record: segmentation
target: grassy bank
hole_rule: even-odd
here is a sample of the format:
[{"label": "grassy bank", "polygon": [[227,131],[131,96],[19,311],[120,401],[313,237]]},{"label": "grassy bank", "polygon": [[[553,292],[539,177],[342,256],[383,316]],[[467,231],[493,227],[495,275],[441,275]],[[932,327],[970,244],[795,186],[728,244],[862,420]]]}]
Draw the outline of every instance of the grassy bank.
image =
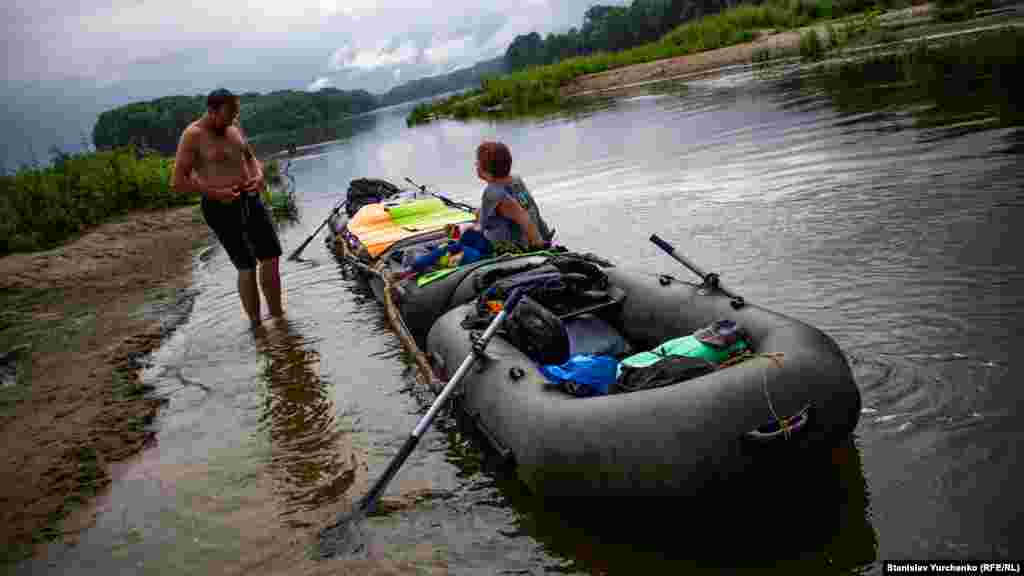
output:
[{"label": "grassy bank", "polygon": [[406,121],[410,126],[439,117],[468,118],[496,111],[523,113],[558,104],[560,88],[577,77],[631,65],[691,54],[751,41],[758,31],[766,29],[791,29],[805,26],[815,21],[858,12],[867,7],[866,3],[856,0],[844,3],[831,0],[804,1],[798,0],[773,0],[760,5],[743,5],[681,25],[657,41],[615,53],[600,53],[567,59],[551,65],[535,67],[505,76],[483,80],[481,88],[436,102],[422,104],[413,109]]},{"label": "grassy bank", "polygon": [[[17,252],[30,252],[49,249],[71,240],[92,227],[134,210],[164,209],[198,202],[198,195],[182,195],[172,189],[173,159],[153,154],[141,154],[132,146],[112,150],[72,155],[58,155],[50,167],[25,167],[12,174],[0,175],[0,256]],[[285,183],[275,159],[264,163],[268,191],[264,198],[289,210],[293,202],[292,197],[281,192]]]},{"label": "grassy bank", "polygon": [[195,202],[196,198],[173,193],[170,188],[173,161],[156,155],[139,155],[132,146],[109,151],[58,156],[51,166],[43,168],[24,168],[10,175],[0,176],[0,255],[16,252],[38,251],[54,247],[109,219],[132,210],[166,208]]}]

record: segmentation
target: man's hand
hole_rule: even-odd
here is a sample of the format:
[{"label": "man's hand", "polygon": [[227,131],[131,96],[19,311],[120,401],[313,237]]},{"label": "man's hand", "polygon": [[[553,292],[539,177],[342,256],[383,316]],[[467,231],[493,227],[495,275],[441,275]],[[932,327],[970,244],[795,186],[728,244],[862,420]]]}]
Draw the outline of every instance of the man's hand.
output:
[{"label": "man's hand", "polygon": [[241,192],[240,186],[228,186],[227,187],[211,188],[206,191],[206,196],[212,200],[224,203],[229,203],[239,199]]},{"label": "man's hand", "polygon": [[240,187],[243,192],[250,193],[258,193],[262,190],[263,184],[263,178],[261,173],[249,179],[241,184]]}]

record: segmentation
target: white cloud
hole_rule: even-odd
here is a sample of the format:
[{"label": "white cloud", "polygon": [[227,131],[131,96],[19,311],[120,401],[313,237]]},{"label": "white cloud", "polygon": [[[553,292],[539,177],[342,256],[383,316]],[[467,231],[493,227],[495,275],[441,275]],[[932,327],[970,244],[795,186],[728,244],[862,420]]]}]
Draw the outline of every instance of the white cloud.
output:
[{"label": "white cloud", "polygon": [[331,80],[326,77],[318,77],[316,80],[309,84],[306,90],[310,92],[314,92],[331,85]]},{"label": "white cloud", "polygon": [[366,49],[357,49],[347,44],[336,50],[331,56],[329,65],[332,70],[339,70],[345,68],[354,68],[366,70],[382,67],[413,63],[421,54],[411,41],[407,41],[393,50],[386,50],[382,48]]},{"label": "white cloud", "polygon": [[465,56],[471,40],[471,36],[462,36],[462,37],[450,39],[443,41],[437,41],[423,52],[425,58],[432,64],[441,64],[446,63],[452,60],[457,60]]},{"label": "white cloud", "polygon": [[359,20],[363,16],[372,14],[376,12],[378,7],[376,0],[365,0],[361,2],[350,0],[320,0],[321,15],[332,16],[338,14],[343,14],[355,20]]}]

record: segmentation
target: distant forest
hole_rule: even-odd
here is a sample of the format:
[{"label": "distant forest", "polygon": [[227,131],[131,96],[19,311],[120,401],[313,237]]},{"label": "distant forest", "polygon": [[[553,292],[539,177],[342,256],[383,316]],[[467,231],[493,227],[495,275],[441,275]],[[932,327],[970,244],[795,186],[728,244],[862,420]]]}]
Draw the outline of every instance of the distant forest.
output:
[{"label": "distant forest", "polygon": [[[635,0],[628,6],[594,5],[585,12],[582,28],[573,27],[565,33],[557,34],[551,33],[543,38],[536,32],[517,36],[506,51],[504,59],[509,71],[516,71],[533,66],[551,64],[564,59],[600,52],[615,52],[657,40],[682,23],[716,13],[740,4],[739,0]],[[757,0],[745,2],[751,4],[760,4]],[[808,0],[812,5],[818,0]]]},{"label": "distant forest", "polygon": [[[262,135],[318,131],[322,134],[334,133],[328,128],[348,117],[382,107],[478,87],[482,79],[595,52],[621,50],[657,39],[683,22],[714,13],[738,4],[738,0],[635,0],[628,6],[594,5],[586,11],[582,27],[544,37],[535,32],[515,37],[503,56],[443,75],[414,80],[395,87],[383,94],[376,95],[362,90],[348,91],[328,87],[315,92],[297,91],[276,91],[265,94],[253,93],[242,94],[241,124],[248,135],[256,140]],[[123,106],[101,114],[93,130],[93,142],[98,150],[131,144],[156,150],[164,155],[173,155],[182,130],[205,112],[205,96],[173,96]]]},{"label": "distant forest", "polygon": [[[504,58],[499,57],[444,75],[415,80],[398,86],[383,94],[375,95],[363,90],[347,91],[327,87],[314,92],[284,90],[263,94],[252,92],[241,94],[240,123],[247,135],[258,141],[262,135],[316,131],[321,134],[334,134],[340,120],[378,108],[478,86],[483,76],[503,74],[506,70]],[[190,96],[172,96],[127,105],[101,113],[94,128],[92,136],[94,147],[102,150],[133,144],[141,148],[152,149],[166,155],[174,155],[182,130],[206,111],[205,95]],[[308,143],[306,137],[298,136],[300,143]]]}]

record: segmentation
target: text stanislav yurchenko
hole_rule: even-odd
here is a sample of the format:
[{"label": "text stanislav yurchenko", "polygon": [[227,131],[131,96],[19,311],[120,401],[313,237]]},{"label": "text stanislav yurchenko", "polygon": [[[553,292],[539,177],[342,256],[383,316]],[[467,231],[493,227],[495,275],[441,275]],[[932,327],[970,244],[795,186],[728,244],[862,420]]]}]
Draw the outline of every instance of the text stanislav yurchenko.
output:
[{"label": "text stanislav yurchenko", "polygon": [[902,561],[897,562],[889,561],[883,564],[885,575],[905,574],[928,575],[968,573],[989,574],[1021,574],[1021,562],[1004,562],[1000,563],[992,562],[959,561],[951,562],[924,562]]}]

